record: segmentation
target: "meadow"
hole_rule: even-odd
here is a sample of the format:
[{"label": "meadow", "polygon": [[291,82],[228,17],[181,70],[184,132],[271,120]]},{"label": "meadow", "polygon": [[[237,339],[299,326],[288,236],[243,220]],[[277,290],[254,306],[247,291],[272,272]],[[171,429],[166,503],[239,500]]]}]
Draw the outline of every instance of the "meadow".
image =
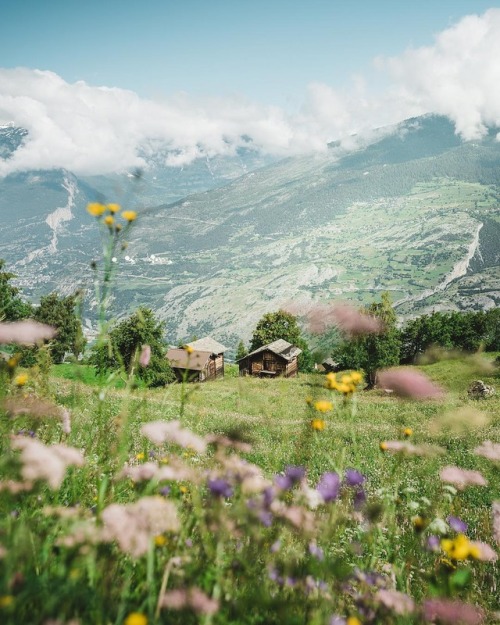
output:
[{"label": "meadow", "polygon": [[466,394],[471,381],[479,378],[494,386],[499,382],[492,354],[439,360],[418,369],[446,391],[442,398],[417,401],[378,389],[344,393],[329,387],[324,374],[302,374],[294,379],[239,378],[229,365],[224,379],[198,385],[176,384],[160,389],[138,388],[132,377],[97,379],[89,367],[74,364],[3,374],[0,503],[0,622],[5,624],[86,625],[146,625],[174,623],[357,625],[361,623],[492,623],[500,621],[498,551],[500,540],[500,396],[474,401]]}]

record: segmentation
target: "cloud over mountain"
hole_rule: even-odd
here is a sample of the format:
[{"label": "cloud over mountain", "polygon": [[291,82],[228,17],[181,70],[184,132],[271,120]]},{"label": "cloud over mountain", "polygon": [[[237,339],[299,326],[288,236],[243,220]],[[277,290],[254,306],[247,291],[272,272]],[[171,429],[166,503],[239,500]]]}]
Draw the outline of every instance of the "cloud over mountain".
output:
[{"label": "cloud over mountain", "polygon": [[368,91],[361,77],[354,79],[351,90],[336,90],[325,84],[315,83],[309,85],[303,105],[298,113],[289,113],[277,107],[259,105],[243,99],[216,99],[196,101],[184,93],[163,101],[144,100],[134,93],[123,89],[92,86],[80,81],[71,85],[52,72],[24,68],[0,70],[0,122],[11,122],[28,130],[26,141],[8,160],[0,160],[0,176],[19,170],[63,167],[80,174],[105,173],[144,166],[143,155],[169,149],[168,164],[181,166],[199,156],[232,153],[239,146],[250,145],[263,152],[284,155],[326,150],[326,142],[365,133],[371,129],[427,112],[445,114],[455,123],[457,132],[469,140],[484,135],[487,126],[500,126],[500,9],[491,9],[481,16],[468,16],[436,37],[434,45],[408,50],[398,57],[375,60],[376,69],[387,74],[392,82],[386,92],[375,94]]}]

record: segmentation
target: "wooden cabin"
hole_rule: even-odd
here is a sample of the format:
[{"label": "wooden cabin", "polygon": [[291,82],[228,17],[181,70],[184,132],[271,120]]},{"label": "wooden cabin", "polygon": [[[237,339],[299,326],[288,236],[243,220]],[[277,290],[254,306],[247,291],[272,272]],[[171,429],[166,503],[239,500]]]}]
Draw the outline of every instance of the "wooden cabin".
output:
[{"label": "wooden cabin", "polygon": [[292,377],[296,376],[298,372],[298,357],[302,350],[282,339],[280,339],[269,344],[265,345],[250,353],[246,356],[238,361],[240,375],[252,375],[262,377],[273,377],[277,376]]},{"label": "wooden cabin", "polygon": [[186,379],[191,382],[202,382],[208,380],[219,378],[224,376],[224,353],[227,349],[209,336],[187,344],[187,346],[191,348],[191,352],[183,348],[173,348],[168,351],[166,356],[170,363],[178,381],[182,381]]}]

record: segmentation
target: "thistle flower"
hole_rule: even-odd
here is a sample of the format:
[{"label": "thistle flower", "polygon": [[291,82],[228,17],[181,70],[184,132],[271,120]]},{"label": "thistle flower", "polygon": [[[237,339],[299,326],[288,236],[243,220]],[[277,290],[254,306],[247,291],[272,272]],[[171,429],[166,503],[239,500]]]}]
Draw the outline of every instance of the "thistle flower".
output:
[{"label": "thistle flower", "polygon": [[480,472],[477,471],[467,470],[454,466],[447,466],[440,471],[440,479],[444,482],[450,483],[457,487],[459,490],[463,490],[467,486],[486,486],[487,482]]},{"label": "thistle flower", "polygon": [[291,488],[302,479],[305,475],[305,468],[298,466],[287,466],[284,475],[279,475],[275,477],[275,483],[279,488],[283,490],[287,490]]},{"label": "thistle flower", "polygon": [[337,498],[339,494],[340,488],[340,478],[336,472],[325,472],[321,477],[317,486],[317,490],[322,497],[325,503],[331,502]]},{"label": "thistle flower", "polygon": [[24,321],[5,323],[0,323],[0,343],[6,344],[13,343],[21,345],[34,345],[53,338],[57,331],[51,326],[30,320]]},{"label": "thistle flower", "polygon": [[344,481],[347,486],[353,487],[362,485],[366,479],[364,475],[358,471],[354,469],[346,469]]}]

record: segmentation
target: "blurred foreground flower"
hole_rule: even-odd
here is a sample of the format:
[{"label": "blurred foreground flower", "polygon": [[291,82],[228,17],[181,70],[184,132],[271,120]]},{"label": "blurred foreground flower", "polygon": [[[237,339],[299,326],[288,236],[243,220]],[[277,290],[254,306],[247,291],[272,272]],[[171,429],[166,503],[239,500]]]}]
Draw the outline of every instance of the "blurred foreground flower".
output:
[{"label": "blurred foreground flower", "polygon": [[148,621],[147,617],[144,614],[136,612],[133,612],[128,615],[124,622],[124,625],[147,625]]},{"label": "blurred foreground flower", "polygon": [[444,625],[479,625],[484,622],[485,616],[484,612],[480,607],[449,599],[431,599],[424,602],[423,610],[425,620],[429,622],[438,622]]},{"label": "blurred foreground flower", "polygon": [[500,462],[500,443],[492,443],[490,440],[485,441],[473,451],[477,455],[482,456],[494,462]]},{"label": "blurred foreground flower", "polygon": [[492,515],[493,535],[496,542],[500,547],[500,501],[495,501],[492,505]]},{"label": "blurred foreground flower", "polygon": [[406,441],[384,441],[380,443],[380,449],[385,452],[399,452],[410,455],[425,456],[434,456],[444,453],[444,449],[434,445],[418,446],[412,444]]},{"label": "blurred foreground flower", "polygon": [[34,345],[53,338],[56,334],[56,330],[51,326],[31,320],[6,323],[0,323],[0,343],[5,344],[13,343],[21,345]]},{"label": "blurred foreground flower", "polygon": [[409,614],[415,611],[415,603],[409,596],[401,592],[393,590],[380,589],[376,594],[375,597],[382,605],[399,615],[404,615]]},{"label": "blurred foreground flower", "polygon": [[486,486],[487,482],[479,471],[465,470],[455,466],[447,466],[442,469],[440,473],[440,479],[444,482],[450,483],[457,487],[459,490],[463,490],[467,486]]},{"label": "blurred foreground flower", "polygon": [[11,418],[27,415],[38,419],[53,418],[58,418],[61,422],[62,428],[64,433],[69,434],[71,430],[70,413],[67,409],[57,405],[50,401],[33,395],[29,395],[22,397],[12,397],[8,398],[4,401],[2,406]]},{"label": "blurred foreground flower", "polygon": [[21,473],[24,479],[34,481],[39,479],[46,480],[52,489],[58,489],[63,481],[67,467],[72,466],[83,466],[84,460],[82,453],[77,449],[60,444],[47,446],[36,440],[15,435],[12,439],[12,448],[21,450],[21,460],[22,466]]},{"label": "blurred foreground flower", "polygon": [[442,389],[429,380],[425,375],[415,370],[404,368],[396,368],[378,372],[377,377],[377,386],[390,390],[399,396],[417,399],[435,399],[443,397],[444,393]]},{"label": "blurred foreground flower", "polygon": [[142,425],[141,431],[144,436],[157,445],[161,445],[167,442],[174,443],[186,448],[191,448],[199,453],[205,453],[207,445],[206,441],[189,430],[181,427],[179,420],[172,421],[156,421],[148,423]]},{"label": "blurred foreground flower", "polygon": [[171,590],[163,595],[160,602],[160,607],[175,610],[191,609],[197,614],[211,615],[216,613],[219,608],[219,601],[210,598],[198,588],[194,587],[195,588]]},{"label": "blurred foreground flower", "polygon": [[142,348],[141,353],[139,357],[139,362],[140,366],[145,367],[147,367],[149,364],[151,356],[151,347],[148,345],[143,345]]},{"label": "blurred foreground flower", "polygon": [[173,503],[158,496],[144,497],[135,503],[126,505],[112,504],[103,510],[102,515],[103,525],[103,536],[104,540],[117,542],[121,550],[135,557],[145,554],[148,550],[150,540],[154,540],[155,536],[168,532],[177,532],[180,527],[176,509]]}]

